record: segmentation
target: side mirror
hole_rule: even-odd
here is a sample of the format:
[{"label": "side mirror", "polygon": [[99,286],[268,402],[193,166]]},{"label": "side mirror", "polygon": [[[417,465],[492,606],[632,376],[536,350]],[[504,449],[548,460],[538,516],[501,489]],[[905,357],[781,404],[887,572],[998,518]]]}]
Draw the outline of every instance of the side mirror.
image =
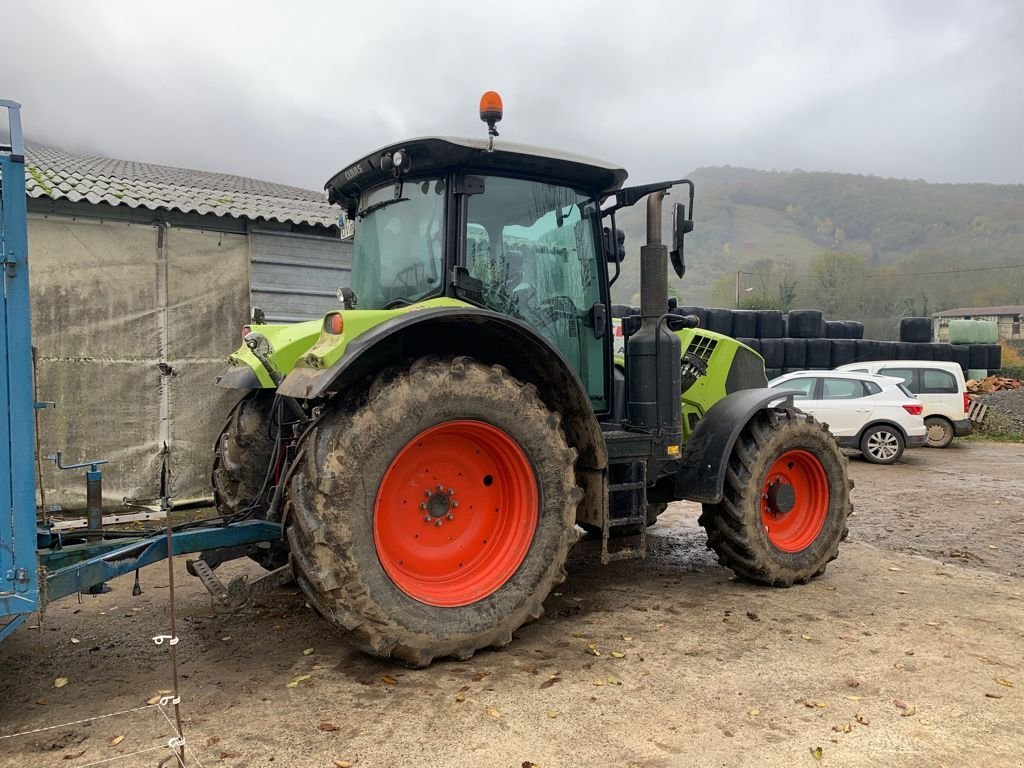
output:
[{"label": "side mirror", "polygon": [[624,246],[625,234],[623,230],[615,228],[613,237],[611,228],[605,227],[603,231],[604,247],[607,263],[615,263],[623,261],[625,257],[625,250]]},{"label": "side mirror", "polygon": [[685,235],[693,230],[693,220],[686,218],[686,206],[682,203],[675,203],[673,207],[672,224],[672,248],[670,252],[670,259],[675,272],[679,278],[683,277],[686,269],[684,258],[684,241]]},{"label": "side mirror", "polygon": [[254,325],[261,325],[266,323],[265,314],[262,308],[256,307],[252,307],[251,312],[251,323]]}]

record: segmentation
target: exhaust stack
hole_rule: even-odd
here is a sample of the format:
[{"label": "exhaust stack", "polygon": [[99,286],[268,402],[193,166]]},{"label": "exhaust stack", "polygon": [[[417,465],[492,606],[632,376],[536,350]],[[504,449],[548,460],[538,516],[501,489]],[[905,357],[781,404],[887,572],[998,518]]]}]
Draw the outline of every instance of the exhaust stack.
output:
[{"label": "exhaust stack", "polygon": [[668,247],[661,242],[662,206],[666,191],[661,190],[650,193],[647,202],[647,244],[641,247],[641,328],[628,339],[626,347],[628,385],[627,428],[653,433],[655,437],[655,456],[665,460],[679,458],[681,439],[681,377],[680,373],[681,345],[679,337],[668,329],[663,319],[668,312]]}]

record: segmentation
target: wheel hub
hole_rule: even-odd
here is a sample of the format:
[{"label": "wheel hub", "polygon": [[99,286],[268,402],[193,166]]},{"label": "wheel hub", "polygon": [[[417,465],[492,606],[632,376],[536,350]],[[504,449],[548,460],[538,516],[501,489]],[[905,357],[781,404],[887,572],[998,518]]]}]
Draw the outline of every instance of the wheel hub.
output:
[{"label": "wheel hub", "polygon": [[452,509],[458,506],[458,502],[453,499],[455,492],[454,488],[448,488],[445,493],[443,486],[438,485],[436,490],[427,489],[424,493],[427,500],[420,504],[420,509],[427,511],[422,520],[427,523],[431,523],[437,527],[443,526],[445,520],[452,522],[455,518]]},{"label": "wheel hub", "polygon": [[766,495],[766,500],[769,512],[773,514],[785,514],[791,511],[795,505],[796,501],[796,493],[791,484],[781,479],[769,483],[768,491]]}]

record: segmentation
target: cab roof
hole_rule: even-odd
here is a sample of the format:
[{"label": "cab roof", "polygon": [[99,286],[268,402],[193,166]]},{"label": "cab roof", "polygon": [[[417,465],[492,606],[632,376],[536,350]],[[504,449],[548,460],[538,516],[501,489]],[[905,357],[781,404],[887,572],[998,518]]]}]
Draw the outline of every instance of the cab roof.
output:
[{"label": "cab roof", "polygon": [[380,157],[404,149],[411,159],[409,177],[461,168],[482,173],[492,172],[541,178],[572,187],[595,191],[602,195],[611,193],[620,188],[627,177],[627,172],[618,166],[599,160],[541,147],[496,141],[492,152],[488,152],[488,140],[446,137],[421,137],[394,143],[378,149],[340,171],[324,185],[330,201],[351,205],[366,190],[387,182],[393,178],[392,173],[381,169]]}]

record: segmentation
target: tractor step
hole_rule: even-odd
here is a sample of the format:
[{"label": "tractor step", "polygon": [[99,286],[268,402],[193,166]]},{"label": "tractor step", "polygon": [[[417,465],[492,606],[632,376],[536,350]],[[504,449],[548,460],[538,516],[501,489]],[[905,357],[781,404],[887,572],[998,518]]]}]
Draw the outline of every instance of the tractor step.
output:
[{"label": "tractor step", "polygon": [[[609,451],[609,514],[602,524],[602,540],[601,563],[606,564],[612,561],[646,557],[646,539],[647,481],[646,472],[648,452],[643,441],[621,440],[618,444],[619,451]],[[615,549],[610,547],[612,529],[626,527],[638,529],[635,535],[615,540]],[[632,542],[623,546],[623,540]]]}]

